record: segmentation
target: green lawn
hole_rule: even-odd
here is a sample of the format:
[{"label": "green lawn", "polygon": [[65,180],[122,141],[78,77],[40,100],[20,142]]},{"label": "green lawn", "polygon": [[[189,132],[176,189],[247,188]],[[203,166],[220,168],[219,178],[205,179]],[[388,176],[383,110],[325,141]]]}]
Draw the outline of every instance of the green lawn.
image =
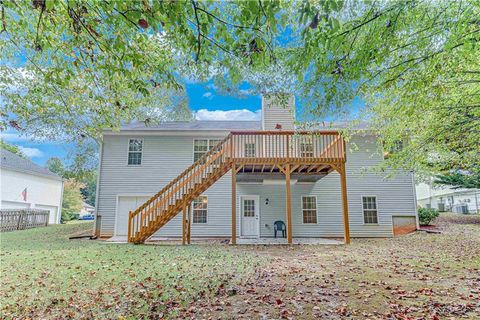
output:
[{"label": "green lawn", "polygon": [[1,283],[0,294],[2,318],[64,319],[122,319],[167,318],[260,319],[264,318],[327,319],[351,318],[358,319],[479,319],[480,311],[480,216],[469,216],[446,214],[434,222],[442,230],[442,234],[428,234],[421,232],[391,239],[353,239],[351,246],[230,246],[219,243],[190,245],[192,246],[109,244],[102,241],[68,240],[68,236],[93,228],[89,222],[1,234]]},{"label": "green lawn", "polygon": [[68,240],[70,235],[87,230],[92,230],[92,223],[77,223],[1,234],[1,285],[0,298],[2,315],[7,318],[30,316],[34,318],[115,318],[120,315],[139,319],[145,315],[166,315],[175,316],[176,312],[194,300],[216,294],[219,288],[237,283],[245,276],[264,263],[265,259],[254,254],[241,251],[233,251],[227,246],[214,245],[210,246],[203,245],[179,246],[165,245],[161,246],[143,245],[109,244],[101,241],[79,240]]}]

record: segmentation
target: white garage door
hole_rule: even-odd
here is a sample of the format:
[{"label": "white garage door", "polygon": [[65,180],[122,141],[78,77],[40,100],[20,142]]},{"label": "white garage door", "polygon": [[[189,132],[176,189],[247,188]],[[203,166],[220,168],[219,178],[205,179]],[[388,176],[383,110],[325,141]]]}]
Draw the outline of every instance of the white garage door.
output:
[{"label": "white garage door", "polygon": [[49,224],[57,224],[58,222],[58,215],[57,217],[58,208],[55,206],[40,205],[36,205],[35,208],[36,209],[47,210],[50,212],[49,217]]},{"label": "white garage door", "polygon": [[133,211],[140,206],[150,198],[147,196],[122,196],[118,198],[117,218],[116,221],[115,236],[128,236],[128,217],[129,211]]}]

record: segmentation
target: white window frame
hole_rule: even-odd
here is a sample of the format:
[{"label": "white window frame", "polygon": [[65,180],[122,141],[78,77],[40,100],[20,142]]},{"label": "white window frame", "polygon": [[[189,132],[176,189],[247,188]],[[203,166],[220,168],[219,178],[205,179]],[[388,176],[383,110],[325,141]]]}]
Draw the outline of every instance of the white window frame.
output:
[{"label": "white window frame", "polygon": [[[252,158],[256,157],[256,143],[254,142],[245,142],[244,145],[244,157],[247,158]],[[249,146],[253,146],[253,149],[247,148],[247,144]]]},{"label": "white window frame", "polygon": [[[205,151],[202,155],[206,153],[219,143],[224,139],[223,137],[220,137],[216,138],[195,138],[193,139],[192,148],[192,162],[193,164],[196,160],[195,159],[195,154],[197,153],[195,150],[195,141],[204,140],[208,141],[207,142],[207,151]],[[215,141],[215,145],[214,143],[212,146],[211,141]]]},{"label": "white window frame", "polygon": [[[315,154],[314,141],[314,137],[310,136],[305,136],[307,137],[301,137],[301,139],[299,141],[299,145],[300,157],[303,158],[313,158]],[[310,151],[306,151],[306,146],[311,146],[311,150]]]},{"label": "white window frame", "polygon": [[[379,225],[379,212],[378,197],[375,195],[361,195],[361,199],[362,217],[363,225]],[[364,197],[370,197],[375,198],[375,201],[377,222],[365,222],[365,216],[364,201]],[[367,210],[371,210],[373,209],[369,209]]]},{"label": "white window frame", "polygon": [[[302,220],[302,224],[307,225],[317,225],[318,223],[319,218],[318,215],[318,204],[317,200],[318,200],[316,195],[302,195],[300,201],[301,199],[301,210]],[[314,204],[315,202],[315,212],[316,222],[305,222],[304,219],[304,210],[313,210],[311,209],[304,208],[304,204],[303,199],[306,197],[313,198],[315,199]]]},{"label": "white window frame", "polygon": [[[128,139],[127,148],[127,158],[126,160],[127,166],[131,166],[135,167],[142,166],[143,164],[144,156],[143,158],[144,144],[144,139],[142,138],[130,138]],[[129,161],[129,156],[131,152],[134,153],[138,153],[138,151],[130,151],[130,142],[133,140],[137,140],[141,141],[141,150],[140,152],[141,156],[140,160],[140,164],[130,164]]]},{"label": "white window frame", "polygon": [[[199,225],[204,225],[208,224],[208,215],[209,217],[208,211],[209,201],[208,196],[204,195],[201,195],[196,198],[198,198],[203,197],[207,199],[206,206],[206,210],[205,208],[206,214],[206,218],[205,222],[194,222],[194,214],[195,210],[194,201],[196,200],[195,198],[192,202],[191,210],[192,210],[191,214],[192,220],[192,224]],[[205,209],[200,209],[203,210]]]}]

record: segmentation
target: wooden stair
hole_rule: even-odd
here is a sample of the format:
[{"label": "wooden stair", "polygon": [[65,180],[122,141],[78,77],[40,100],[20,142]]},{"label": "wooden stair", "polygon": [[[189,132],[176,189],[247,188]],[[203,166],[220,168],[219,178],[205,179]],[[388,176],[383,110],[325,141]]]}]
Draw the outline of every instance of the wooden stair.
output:
[{"label": "wooden stair", "polygon": [[135,243],[143,243],[151,236],[183,210],[190,205],[191,202],[205,191],[231,169],[232,163],[227,155],[231,153],[227,151],[231,146],[231,134],[224,139],[173,180],[160,191],[134,211],[129,213],[128,234],[128,241]]}]

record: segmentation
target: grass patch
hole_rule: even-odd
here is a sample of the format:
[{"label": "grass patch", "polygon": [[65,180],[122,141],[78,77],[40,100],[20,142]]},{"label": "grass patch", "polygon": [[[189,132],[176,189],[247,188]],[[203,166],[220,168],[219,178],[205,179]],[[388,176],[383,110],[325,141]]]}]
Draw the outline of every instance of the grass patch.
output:
[{"label": "grass patch", "polygon": [[179,309],[183,309],[194,300],[211,297],[217,293],[219,287],[229,286],[238,283],[266,261],[253,253],[233,251],[226,245],[205,245],[177,246],[110,244],[98,241],[84,240],[68,240],[70,235],[92,229],[92,223],[77,223],[1,234],[1,286],[0,295],[2,315],[7,318],[29,317],[36,318],[115,318],[119,316],[139,318],[147,317],[175,317]]}]

